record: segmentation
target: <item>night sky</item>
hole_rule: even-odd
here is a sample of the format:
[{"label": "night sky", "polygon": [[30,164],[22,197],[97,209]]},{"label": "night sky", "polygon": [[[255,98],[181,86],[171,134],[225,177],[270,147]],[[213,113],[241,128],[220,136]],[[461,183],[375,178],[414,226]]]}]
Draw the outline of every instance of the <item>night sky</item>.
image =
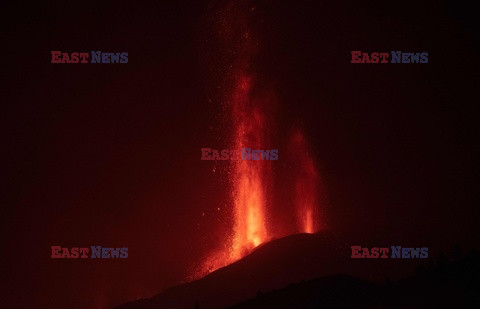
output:
[{"label": "night sky", "polygon": [[[222,104],[222,82],[228,48],[215,34],[216,13],[222,10],[221,2],[185,1],[141,3],[130,2],[21,5],[11,1],[3,5],[1,36],[2,81],[1,144],[3,191],[1,197],[2,247],[0,276],[9,307],[63,308],[75,302],[82,309],[116,305],[136,298],[151,296],[164,289],[190,280],[195,267],[224,242],[230,230],[231,209],[226,162],[201,161],[200,148],[228,149],[229,120]],[[479,43],[471,8],[439,2],[366,3],[326,1],[251,1],[244,7],[256,7],[250,18],[260,46],[252,66],[258,79],[275,96],[275,124],[270,145],[264,148],[279,148],[279,160],[271,162],[274,173],[273,220],[280,222],[289,216],[288,196],[293,165],[281,157],[290,151],[287,137],[293,128],[300,128],[307,138],[321,180],[319,212],[322,227],[358,244],[428,246],[432,256],[458,245],[464,248],[479,248],[476,159],[473,151],[478,142]],[[129,248],[129,259],[97,260],[51,260],[51,245],[90,247],[94,245]],[[389,52],[393,50],[429,53],[429,64],[350,64],[350,50]],[[128,64],[50,64],[52,50],[88,52],[95,50],[129,53]]]}]

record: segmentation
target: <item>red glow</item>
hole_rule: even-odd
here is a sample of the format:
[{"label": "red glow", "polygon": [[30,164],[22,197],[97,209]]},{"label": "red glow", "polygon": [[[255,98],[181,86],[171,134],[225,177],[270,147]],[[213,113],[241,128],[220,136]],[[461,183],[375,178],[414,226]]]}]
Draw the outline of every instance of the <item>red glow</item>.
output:
[{"label": "red glow", "polygon": [[310,153],[306,138],[300,131],[295,131],[292,135],[290,143],[291,150],[294,154],[296,175],[295,180],[295,195],[294,202],[297,215],[297,223],[300,231],[306,233],[314,233],[319,227],[317,211],[318,207],[318,197],[317,193],[318,181],[318,174],[313,160]]}]

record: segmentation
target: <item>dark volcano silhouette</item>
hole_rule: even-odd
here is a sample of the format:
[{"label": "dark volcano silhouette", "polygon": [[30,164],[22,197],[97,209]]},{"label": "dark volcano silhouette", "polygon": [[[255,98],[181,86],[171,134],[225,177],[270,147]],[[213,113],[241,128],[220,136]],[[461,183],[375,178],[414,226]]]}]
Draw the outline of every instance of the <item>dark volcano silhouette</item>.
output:
[{"label": "dark volcano silhouette", "polygon": [[[345,243],[332,233],[323,232],[315,234],[298,234],[271,241],[260,246],[247,256],[237,262],[215,271],[201,279],[165,290],[152,298],[137,300],[118,307],[122,309],[135,308],[223,308],[231,306],[238,308],[296,308],[341,307],[400,306],[414,303],[429,304],[421,295],[435,295],[438,284],[436,275],[425,277],[425,272],[420,276],[413,274],[412,263],[419,264],[419,260],[412,261],[389,259],[351,259],[350,244]],[[386,278],[390,278],[401,267],[412,269],[412,275],[393,283],[384,284]],[[445,290],[451,285],[440,283],[440,291],[445,295]],[[478,256],[476,262],[473,273],[478,274]],[[478,281],[475,276],[468,284],[475,283],[478,287]],[[470,273],[471,266],[453,269],[462,269]],[[466,277],[457,273],[456,277]],[[452,282],[448,276],[447,282]]]},{"label": "dark volcano silhouette", "polygon": [[[139,300],[119,307],[123,308],[193,308],[196,301],[204,308],[223,308],[253,297],[260,292],[265,292],[284,287],[289,284],[319,277],[337,274],[347,274],[362,275],[351,262],[349,246],[330,233],[319,233],[315,234],[298,234],[289,236],[266,243],[256,248],[252,253],[240,260],[216,271],[199,280],[168,289],[150,299]],[[371,273],[368,269],[362,273],[365,275]]]},{"label": "dark volcano silhouette", "polygon": [[436,261],[430,260],[428,264],[419,266],[414,275],[394,282],[388,281],[383,284],[374,284],[354,277],[338,275],[319,278],[290,285],[284,288],[266,293],[260,293],[254,298],[242,302],[229,308],[234,309],[281,308],[480,308],[480,255],[475,250],[465,255],[456,256],[448,262],[442,255]]},{"label": "dark volcano silhouette", "polygon": [[260,291],[264,292],[284,287],[288,284],[322,276],[341,273],[349,259],[349,247],[335,239],[331,234],[321,233],[317,234],[298,234],[289,236],[266,243],[256,248],[252,253],[240,260],[223,268],[217,270],[199,280],[168,289],[150,299],[140,300],[121,306],[120,308],[193,308],[197,301],[202,308],[223,308],[255,296]]}]

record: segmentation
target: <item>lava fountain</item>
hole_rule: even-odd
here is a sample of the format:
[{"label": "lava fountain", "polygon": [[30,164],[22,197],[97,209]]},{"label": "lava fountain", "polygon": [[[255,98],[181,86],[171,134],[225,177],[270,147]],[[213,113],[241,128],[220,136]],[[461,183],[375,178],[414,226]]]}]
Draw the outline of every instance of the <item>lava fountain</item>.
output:
[{"label": "lava fountain", "polygon": [[300,130],[296,129],[292,134],[290,138],[289,145],[290,151],[295,161],[294,167],[295,173],[294,202],[297,220],[297,225],[300,232],[309,233],[313,233],[319,229],[320,225],[318,221],[318,206],[319,200],[317,192],[319,185],[319,178],[315,164],[307,141],[304,135]]},{"label": "lava fountain", "polygon": [[[206,54],[214,59],[209,69],[213,69],[212,75],[217,77],[215,91],[220,97],[223,114],[228,120],[228,146],[239,152],[242,148],[261,149],[279,148],[271,145],[274,120],[275,95],[267,85],[264,78],[260,80],[256,64],[260,43],[256,30],[263,21],[256,14],[256,7],[247,0],[222,3],[221,8],[214,8],[208,20],[213,21],[212,42],[215,48],[210,49]],[[231,160],[229,167],[229,180],[232,212],[231,233],[226,237],[222,247],[210,254],[194,275],[197,279],[217,269],[232,263],[248,254],[259,245],[273,238],[272,229],[274,222],[269,222],[269,213],[274,209],[270,204],[273,184],[272,177],[272,163],[268,160]],[[315,166],[311,158],[304,158],[300,153],[301,161],[295,181],[295,203],[301,225],[300,231],[311,233],[317,229],[315,208],[317,204],[315,193],[316,177]],[[294,137],[292,147],[298,147],[300,152],[306,151],[306,143],[302,134]],[[289,235],[299,230],[290,230]]]},{"label": "lava fountain", "polygon": [[[263,87],[258,86],[255,79],[256,75],[253,63],[258,51],[260,43],[255,34],[255,8],[253,4],[248,1],[232,1],[220,4],[221,7],[214,7],[209,18],[213,23],[213,35],[215,48],[209,53],[215,53],[213,76],[218,76],[216,91],[220,94],[222,111],[230,127],[228,141],[229,148],[239,152],[242,148],[263,149],[269,149],[269,126],[272,122],[272,117],[270,113],[272,100]],[[197,277],[229,264],[243,257],[256,247],[270,238],[267,221],[267,195],[272,183],[270,175],[271,167],[270,161],[258,160],[231,160],[229,166],[229,178],[232,213],[232,223],[231,232],[223,247],[211,254],[197,272]]]},{"label": "lava fountain", "polygon": [[[266,203],[265,183],[269,168],[269,161],[236,160],[232,161],[233,169],[232,196],[234,207],[234,216],[233,239],[231,258],[235,260],[240,258],[267,239],[268,235],[265,213]],[[244,75],[238,80],[233,100],[232,117],[234,121],[234,149],[249,148],[264,148],[266,139],[265,116],[260,105],[266,101],[251,99],[252,78]]]}]

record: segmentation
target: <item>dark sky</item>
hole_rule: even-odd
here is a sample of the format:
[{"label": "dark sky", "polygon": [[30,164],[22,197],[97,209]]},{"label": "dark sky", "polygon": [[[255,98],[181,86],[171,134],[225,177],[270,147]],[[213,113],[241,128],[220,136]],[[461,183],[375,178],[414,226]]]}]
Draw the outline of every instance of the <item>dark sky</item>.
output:
[{"label": "dark sky", "polygon": [[[10,298],[19,306],[61,308],[75,301],[79,307],[107,306],[152,294],[187,280],[195,264],[224,241],[229,213],[226,173],[212,173],[212,162],[200,161],[200,147],[227,148],[215,80],[215,57],[206,53],[216,49],[210,23],[219,4],[199,1],[138,3],[130,2],[20,5],[10,0],[2,10],[1,47],[2,71],[1,151],[3,166],[1,279]],[[479,248],[478,217],[474,147],[478,142],[479,45],[471,8],[439,2],[393,2],[375,1],[370,4],[311,1],[258,1],[256,30],[261,44],[254,66],[260,79],[269,82],[278,101],[275,141],[279,149],[278,170],[282,170],[281,153],[287,150],[283,138],[292,126],[300,126],[307,135],[329,199],[321,210],[326,228],[342,234],[346,238],[384,245],[427,246],[435,253],[458,244],[468,248]],[[129,247],[128,260],[50,260],[50,245]],[[50,50],[129,52],[127,65],[51,65]],[[351,65],[350,50],[429,52],[429,64]],[[279,187],[288,187],[288,180],[274,179]]]}]

